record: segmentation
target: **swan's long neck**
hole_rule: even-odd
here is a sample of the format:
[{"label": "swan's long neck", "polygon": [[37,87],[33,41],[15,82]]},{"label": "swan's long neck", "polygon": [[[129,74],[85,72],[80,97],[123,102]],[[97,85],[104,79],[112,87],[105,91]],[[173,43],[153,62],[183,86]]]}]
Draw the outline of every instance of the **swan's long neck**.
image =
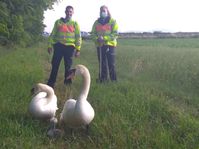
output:
[{"label": "swan's long neck", "polygon": [[54,94],[54,92],[52,88],[48,88],[50,89],[46,90],[47,95],[46,98],[51,99],[53,98]]},{"label": "swan's long neck", "polygon": [[79,99],[83,100],[84,98],[86,101],[89,92],[90,86],[90,80],[91,82],[90,78],[90,74],[87,68],[84,68],[84,70],[81,74],[83,78],[83,84],[79,97]]},{"label": "swan's long neck", "polygon": [[53,98],[54,94],[54,90],[50,87],[46,85],[42,84],[44,85],[40,85],[40,87],[42,91],[47,93],[46,98],[49,99],[49,103],[52,98]]}]

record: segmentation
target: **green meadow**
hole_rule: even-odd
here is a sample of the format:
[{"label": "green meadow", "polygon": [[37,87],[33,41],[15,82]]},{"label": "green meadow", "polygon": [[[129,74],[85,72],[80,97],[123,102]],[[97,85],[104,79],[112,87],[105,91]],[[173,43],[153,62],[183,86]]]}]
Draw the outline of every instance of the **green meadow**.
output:
[{"label": "green meadow", "polygon": [[[46,132],[49,125],[47,122],[37,120],[31,117],[27,109],[32,97],[30,91],[33,85],[39,82],[46,83],[50,72],[51,66],[50,62],[52,55],[47,55],[47,42],[39,43],[33,47],[25,48],[0,47],[0,117],[0,144],[1,148],[10,149],[32,148],[37,149],[41,149],[45,148],[50,149],[58,148],[85,149],[97,148],[102,149],[122,149],[120,148],[135,149],[199,149],[199,39],[195,38],[186,38],[176,39],[119,39],[116,54],[116,64],[118,79],[117,83],[98,84],[96,81],[98,74],[98,63],[96,54],[96,50],[92,41],[83,41],[80,57],[74,59],[73,67],[77,64],[83,64],[89,69],[91,76],[91,88],[88,96],[88,100],[95,109],[95,117],[90,126],[89,136],[85,134],[84,130],[80,129],[75,130],[72,136],[68,131],[62,137],[55,139],[51,139],[47,137]],[[58,98],[58,106],[57,117],[59,118],[64,102],[69,98],[76,98],[81,88],[81,78],[77,77],[73,82],[71,88],[64,86],[63,81],[64,71],[63,62],[61,63],[55,88],[55,92]]]}]

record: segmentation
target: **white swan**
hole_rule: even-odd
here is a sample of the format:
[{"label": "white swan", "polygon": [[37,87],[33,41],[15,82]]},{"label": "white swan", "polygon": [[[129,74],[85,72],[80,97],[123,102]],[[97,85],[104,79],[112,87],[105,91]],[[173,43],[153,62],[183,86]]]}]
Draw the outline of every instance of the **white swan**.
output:
[{"label": "white swan", "polygon": [[93,119],[95,114],[94,110],[90,104],[87,100],[88,92],[89,94],[90,84],[90,74],[87,68],[83,65],[78,65],[75,67],[77,68],[72,71],[74,75],[80,74],[83,78],[83,86],[80,94],[77,100],[73,99],[69,99],[66,101],[62,112],[60,118],[61,123],[70,128],[75,128],[85,126],[86,126],[87,129],[89,124]]},{"label": "white swan", "polygon": [[34,93],[33,97],[29,105],[29,111],[33,117],[40,119],[52,119],[53,122],[54,120],[57,108],[57,98],[55,94],[54,95],[54,90],[49,86],[45,84],[39,83],[35,85],[35,86],[32,90]]}]

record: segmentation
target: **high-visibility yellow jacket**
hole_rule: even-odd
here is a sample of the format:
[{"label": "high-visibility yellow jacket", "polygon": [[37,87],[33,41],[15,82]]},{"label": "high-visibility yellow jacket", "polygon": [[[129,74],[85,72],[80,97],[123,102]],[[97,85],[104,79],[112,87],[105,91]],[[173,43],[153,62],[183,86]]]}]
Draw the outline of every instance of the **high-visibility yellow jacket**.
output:
[{"label": "high-visibility yellow jacket", "polygon": [[55,22],[55,23],[52,31],[49,37],[48,43],[48,47],[51,48],[52,48],[53,44],[59,42],[65,45],[70,45],[74,46],[76,50],[80,50],[82,42],[81,34],[79,25],[78,24],[76,21],[70,20],[65,22],[64,23],[63,18],[59,19]]},{"label": "high-visibility yellow jacket", "polygon": [[102,24],[98,21],[99,19],[94,22],[91,33],[91,37],[94,41],[96,45],[97,46],[101,46],[99,42],[97,40],[99,36],[103,36],[104,41],[103,45],[104,43],[104,45],[117,46],[118,29],[118,26],[116,22],[113,18],[110,18],[108,22],[109,23],[103,24]]}]

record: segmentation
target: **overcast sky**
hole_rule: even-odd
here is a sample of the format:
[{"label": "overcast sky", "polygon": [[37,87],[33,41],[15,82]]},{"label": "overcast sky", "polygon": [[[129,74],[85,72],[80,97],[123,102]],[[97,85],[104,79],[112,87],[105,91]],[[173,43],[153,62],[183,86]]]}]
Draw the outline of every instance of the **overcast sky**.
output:
[{"label": "overcast sky", "polygon": [[151,32],[155,31],[174,32],[199,32],[199,0],[61,0],[63,1],[53,6],[54,10],[47,10],[44,15],[44,24],[47,26],[44,31],[51,32],[55,21],[61,17],[65,17],[65,7],[68,5],[72,5],[74,8],[74,12],[73,19],[78,22],[82,31],[91,31],[92,26],[94,22],[99,16],[99,10],[101,5],[107,5],[113,18],[117,21],[119,28],[119,32],[126,32],[130,31],[139,32]]}]

